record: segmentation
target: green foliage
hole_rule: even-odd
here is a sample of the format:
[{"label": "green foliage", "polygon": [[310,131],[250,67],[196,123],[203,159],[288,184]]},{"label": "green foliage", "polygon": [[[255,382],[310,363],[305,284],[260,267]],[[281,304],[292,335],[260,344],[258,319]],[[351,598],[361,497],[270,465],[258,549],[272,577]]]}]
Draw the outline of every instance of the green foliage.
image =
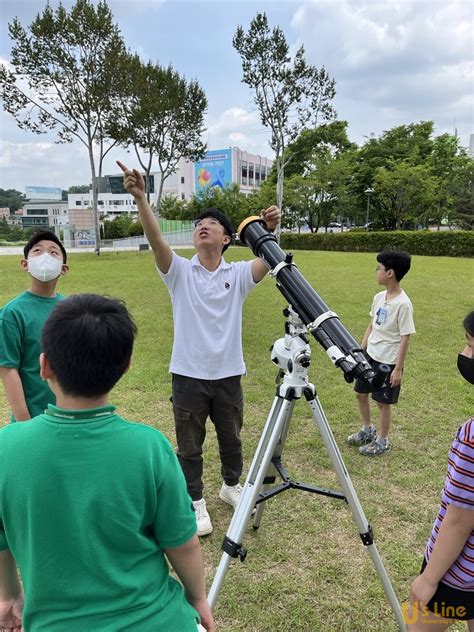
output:
[{"label": "green foliage", "polygon": [[342,251],[349,252],[379,252],[384,249],[402,249],[416,255],[463,257],[474,257],[474,232],[468,231],[398,231],[370,232],[350,231],[342,233],[305,234],[285,233],[281,234],[281,247],[285,249]]},{"label": "green foliage", "polygon": [[261,186],[253,190],[247,197],[247,207],[250,215],[258,215],[262,209],[265,209],[276,204],[276,196],[275,185],[268,179],[261,184]]},{"label": "green foliage", "polygon": [[143,227],[141,223],[137,221],[135,221],[131,223],[129,227],[127,236],[131,237],[144,235],[144,231]]},{"label": "green foliage", "polygon": [[192,212],[189,208],[189,204],[186,200],[182,200],[173,195],[166,195],[161,198],[159,208],[159,216],[166,219],[177,220],[193,220]]},{"label": "green foliage", "polygon": [[[107,118],[115,105],[111,100],[112,86],[120,74],[117,69],[117,60],[125,47],[118,28],[114,23],[110,9],[105,1],[99,1],[97,6],[88,0],[77,0],[68,13],[61,3],[55,10],[48,4],[26,30],[17,17],[9,26],[10,37],[14,42],[11,55],[12,73],[5,64],[0,64],[0,96],[5,110],[14,116],[19,127],[40,134],[53,130],[57,132],[58,142],[65,143],[77,139],[87,148],[91,167],[96,234],[99,227],[97,204],[97,179],[101,174],[102,162],[107,150],[104,144],[104,134]],[[97,241],[96,252],[100,248]]]},{"label": "green foliage", "polygon": [[373,186],[375,191],[373,195],[376,211],[378,206],[377,216],[388,230],[399,229],[405,227],[407,223],[414,224],[416,219],[426,217],[434,201],[434,194],[437,184],[428,167],[423,165],[412,166],[405,162],[390,162],[387,166],[376,168]]},{"label": "green foliage", "polygon": [[0,189],[0,208],[9,208],[11,214],[22,208],[26,200],[25,195],[22,193],[14,189]]},{"label": "green foliage", "polygon": [[452,178],[449,183],[450,191],[451,210],[448,217],[467,230],[474,230],[474,160],[463,154],[457,157],[452,172]]},{"label": "green foliage", "polygon": [[207,208],[215,206],[224,212],[231,221],[236,230],[241,221],[246,218],[249,214],[255,214],[255,208],[250,206],[250,202],[254,202],[254,198],[249,199],[246,195],[240,192],[240,188],[238,184],[234,183],[223,188],[217,187],[209,187],[202,190],[193,196],[188,205],[188,218],[191,219],[196,217]]},{"label": "green foliage", "polygon": [[[373,137],[359,149],[348,141],[345,121],[336,121],[310,130],[303,130],[296,140],[288,146],[285,155],[287,161],[285,186],[287,190],[283,212],[283,226],[297,227],[306,221],[311,229],[327,225],[327,221],[350,219],[351,224],[365,224],[367,209],[366,189],[370,186],[375,190],[370,199],[370,220],[386,230],[410,229],[420,224],[424,226],[449,222],[470,230],[474,224],[474,162],[459,145],[458,138],[446,134],[432,138],[433,122],[427,122],[399,126],[385,132],[378,138]],[[272,172],[266,185],[275,185],[276,177]]]},{"label": "green foliage", "polygon": [[[353,163],[353,152],[349,151],[337,154],[334,158],[329,147],[321,147],[313,156],[311,167],[305,176],[294,175],[287,182],[287,191],[285,211],[285,225],[301,227],[307,224],[312,232],[316,232],[321,225],[327,227],[330,221],[338,215],[345,216],[350,210],[350,200],[348,191]],[[294,225],[288,224],[288,217],[294,217]]]},{"label": "green foliage", "polygon": [[342,121],[336,120],[329,123],[323,124],[311,129],[303,129],[295,141],[288,145],[285,154],[285,160],[286,164],[285,171],[286,177],[290,177],[294,175],[303,175],[314,170],[316,162],[321,159],[327,159],[328,154],[336,159],[349,150],[353,151],[357,149],[357,145],[349,141],[347,134],[348,121]]},{"label": "green foliage", "polygon": [[[118,239],[130,236],[130,231],[135,222],[134,218],[130,215],[124,213],[110,221],[106,219],[103,223],[103,231],[104,239],[108,240],[111,239]],[[142,228],[139,233],[140,235],[144,234]]]},{"label": "green foliage", "polygon": [[159,205],[165,180],[177,170],[179,160],[184,158],[193,162],[202,158],[206,150],[206,146],[201,139],[204,129],[204,118],[207,108],[207,100],[204,92],[196,80],[188,81],[170,66],[166,68],[151,62],[143,63],[138,54],[124,53],[120,60],[122,71],[114,86],[114,97],[121,105],[109,120],[107,126],[107,133],[126,147],[133,145],[138,159],[146,174],[150,173],[153,160],[156,159],[161,177],[159,185],[158,200]]},{"label": "green foliage", "polygon": [[0,222],[0,241],[3,241],[7,243],[27,241],[32,232],[37,229],[23,229],[21,225],[16,225],[8,224],[6,218],[3,218]]},{"label": "green foliage", "polygon": [[69,193],[74,194],[83,193],[87,193],[91,190],[92,186],[91,184],[85,184],[83,185],[74,185],[69,187],[68,192]]}]

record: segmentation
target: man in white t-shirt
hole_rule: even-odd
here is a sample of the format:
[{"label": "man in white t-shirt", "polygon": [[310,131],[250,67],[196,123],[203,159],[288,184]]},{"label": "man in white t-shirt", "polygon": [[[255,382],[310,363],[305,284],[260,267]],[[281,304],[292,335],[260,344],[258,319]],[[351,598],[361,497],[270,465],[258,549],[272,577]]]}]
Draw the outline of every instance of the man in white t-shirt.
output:
[{"label": "man in white t-shirt", "polygon": [[[228,263],[221,256],[232,240],[233,228],[227,217],[216,208],[206,209],[196,220],[193,240],[197,253],[191,260],[176,255],[163,238],[157,221],[147,201],[143,178],[137,170],[131,171],[118,162],[125,175],[124,183],[127,191],[134,196],[144,230],[154,254],[157,268],[171,295],[174,325],[174,339],[170,370],[172,374],[172,398],[178,449],[177,453],[196,512],[199,536],[212,533],[212,525],[203,496],[202,472],[203,468],[202,448],[206,432],[206,419],[210,418],[215,427],[218,441],[223,482],[219,495],[222,500],[235,508],[241,493],[240,478],[243,466],[240,434],[243,417],[243,399],[240,379],[245,370],[242,348],[242,305],[249,292],[269,271],[261,259]],[[270,230],[274,230],[280,219],[280,210],[273,206],[261,213]]]},{"label": "man in white t-shirt", "polygon": [[370,315],[372,319],[363,338],[362,345],[375,371],[382,363],[390,366],[391,372],[389,377],[381,388],[372,394],[372,399],[376,401],[379,410],[380,430],[378,434],[371,420],[371,412],[369,398],[370,387],[361,380],[356,380],[354,388],[364,425],[360,430],[349,436],[347,440],[350,445],[358,445],[360,453],[366,456],[377,456],[390,450],[390,443],[388,437],[391,420],[391,406],[398,402],[404,364],[411,334],[415,333],[412,303],[400,286],[400,282],[411,267],[411,258],[408,253],[401,251],[387,251],[378,254],[377,259],[376,277],[379,284],[385,286],[385,291],[376,294],[373,300]]}]

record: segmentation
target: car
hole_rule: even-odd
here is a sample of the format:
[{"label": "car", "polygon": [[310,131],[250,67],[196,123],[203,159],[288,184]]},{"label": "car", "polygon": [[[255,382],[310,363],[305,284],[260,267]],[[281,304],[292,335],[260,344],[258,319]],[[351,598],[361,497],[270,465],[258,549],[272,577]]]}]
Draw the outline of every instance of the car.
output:
[{"label": "car", "polygon": [[341,228],[341,223],[332,221],[328,225],[328,227],[333,228]]}]

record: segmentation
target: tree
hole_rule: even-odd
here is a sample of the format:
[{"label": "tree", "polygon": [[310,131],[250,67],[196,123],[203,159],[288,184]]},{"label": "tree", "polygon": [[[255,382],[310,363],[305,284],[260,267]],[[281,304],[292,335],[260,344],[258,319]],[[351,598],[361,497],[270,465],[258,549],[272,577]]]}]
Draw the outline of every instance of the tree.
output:
[{"label": "tree", "polygon": [[421,165],[413,166],[403,162],[389,164],[389,168],[381,167],[376,170],[374,181],[375,192],[373,196],[376,208],[378,207],[380,219],[387,230],[400,229],[408,225],[412,225],[426,214],[432,206],[436,183],[427,166]]},{"label": "tree", "polygon": [[[117,139],[125,146],[133,145],[138,159],[146,175],[150,175],[153,160],[156,156],[160,175],[157,203],[159,209],[164,184],[167,178],[176,172],[179,160],[183,158],[195,162],[204,156],[207,146],[200,140],[204,130],[204,116],[207,109],[207,100],[204,92],[197,81],[186,81],[171,66],[164,68],[151,62],[143,64],[138,55],[125,54],[120,64],[124,69],[116,86],[116,98],[121,102],[122,106],[109,121],[108,130],[109,135]],[[147,186],[147,196],[149,201],[149,190]]]},{"label": "tree", "polygon": [[453,203],[453,208],[450,217],[465,230],[474,230],[474,159],[473,159],[464,154],[457,157],[453,173],[452,181]]},{"label": "tree", "polygon": [[375,188],[374,181],[376,170],[382,167],[389,170],[395,165],[402,162],[413,166],[425,164],[432,151],[433,141],[431,137],[434,125],[432,121],[420,121],[422,122],[398,126],[383,132],[378,138],[372,137],[357,151],[351,189],[354,200],[354,208],[358,216],[363,217],[366,200],[364,192],[369,187]]},{"label": "tree", "polygon": [[11,189],[5,190],[0,188],[0,208],[10,208],[10,213],[14,213],[21,208],[22,208],[26,200],[25,195],[17,190]]},{"label": "tree", "polygon": [[290,177],[295,174],[304,175],[309,171],[313,170],[315,161],[322,156],[326,157],[328,151],[333,158],[337,158],[342,154],[348,151],[353,151],[357,149],[357,145],[349,140],[347,134],[348,121],[341,121],[337,120],[326,124],[322,124],[312,129],[303,129],[295,141],[289,144],[286,151],[287,166],[285,170],[285,176]]},{"label": "tree", "polygon": [[192,219],[188,210],[188,202],[180,199],[173,195],[165,195],[160,199],[159,214],[160,216],[166,219],[175,220],[188,220]]},{"label": "tree", "polygon": [[134,218],[129,215],[124,213],[119,216],[115,217],[112,221],[106,220],[103,222],[104,232],[104,239],[117,239],[124,238],[129,236],[129,232],[131,227],[134,222]]},{"label": "tree", "polygon": [[140,236],[144,235],[144,230],[142,225],[139,221],[135,221],[131,223],[129,227],[127,236],[131,237]]},{"label": "tree", "polygon": [[349,217],[353,218],[352,199],[350,192],[354,162],[357,146],[347,138],[347,121],[336,121],[321,125],[313,129],[304,129],[295,141],[288,146],[285,154],[289,159],[285,174],[285,187],[289,186],[290,190],[285,206],[285,214],[291,214],[291,221],[284,224],[290,227],[295,226],[302,227],[307,220],[310,231],[317,231],[320,225],[327,227],[328,223],[338,215],[341,219]]},{"label": "tree", "polygon": [[56,129],[59,142],[64,143],[77,139],[87,148],[91,170],[96,241],[95,252],[100,254],[100,239],[98,205],[98,179],[101,175],[103,159],[114,143],[105,148],[105,133],[106,123],[112,107],[110,94],[114,79],[118,76],[117,61],[125,46],[106,1],[100,0],[96,6],[88,0],[78,0],[68,13],[60,3],[55,12],[48,3],[42,14],[38,14],[27,31],[16,17],[9,26],[10,36],[14,43],[10,60],[15,72],[10,71],[5,64],[0,65],[0,96],[7,111],[14,116],[19,126],[40,135]]},{"label": "tree", "polygon": [[[439,231],[442,220],[448,220],[453,214],[459,218],[460,212],[462,216],[462,202],[460,207],[460,199],[468,188],[467,181],[469,171],[468,166],[470,161],[464,150],[460,148],[458,138],[449,134],[444,134],[434,139],[432,152],[427,163],[436,181],[433,206],[430,210],[428,220],[437,224]],[[460,182],[464,182],[464,186]]]},{"label": "tree", "polygon": [[255,209],[250,209],[248,197],[241,192],[238,184],[234,183],[221,188],[219,187],[206,187],[193,196],[188,204],[187,211],[188,217],[184,217],[179,219],[192,219],[199,215],[206,208],[215,206],[222,210],[230,220],[236,231],[242,220],[248,216],[251,210],[255,213]]},{"label": "tree", "polygon": [[254,101],[259,110],[261,123],[271,131],[270,146],[275,153],[277,177],[276,198],[278,207],[283,208],[283,200],[284,172],[287,161],[285,150],[289,143],[295,140],[302,129],[309,125],[316,126],[319,118],[329,120],[336,115],[331,103],[335,95],[335,83],[329,76],[324,67],[319,69],[306,63],[304,47],[300,47],[296,52],[292,64],[289,52],[289,48],[282,30],[276,26],[271,32],[265,12],[256,14],[247,33],[239,26],[233,38],[233,45],[240,55],[242,60],[243,80],[254,92]]},{"label": "tree", "polygon": [[86,184],[84,185],[73,185],[69,187],[68,192],[68,193],[72,194],[85,193],[89,193],[90,189],[92,188],[90,184]]},{"label": "tree", "polygon": [[322,208],[318,194],[316,190],[312,176],[306,176],[295,175],[287,179],[285,184],[286,188],[286,205],[284,219],[283,217],[285,227],[292,229],[297,228],[299,233],[303,225],[307,224],[311,232],[317,232],[318,228],[321,223],[321,212]]}]

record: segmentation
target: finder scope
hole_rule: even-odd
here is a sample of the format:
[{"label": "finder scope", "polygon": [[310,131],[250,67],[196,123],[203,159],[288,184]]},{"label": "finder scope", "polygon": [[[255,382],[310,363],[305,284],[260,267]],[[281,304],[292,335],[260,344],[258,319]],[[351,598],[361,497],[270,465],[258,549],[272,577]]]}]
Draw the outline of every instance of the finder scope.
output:
[{"label": "finder scope", "polygon": [[356,378],[362,379],[376,390],[382,386],[390,371],[388,366],[382,364],[379,371],[375,373],[365,356],[361,347],[342,323],[336,313],[332,312],[326,304],[304,277],[293,262],[292,253],[285,253],[280,247],[274,235],[268,231],[265,222],[259,217],[253,216],[246,219],[239,225],[238,232],[240,240],[252,249],[253,253],[264,261],[269,268],[270,275],[275,277],[277,287],[305,325],[307,329],[322,346],[333,363],[343,371],[346,381],[351,382]]}]

